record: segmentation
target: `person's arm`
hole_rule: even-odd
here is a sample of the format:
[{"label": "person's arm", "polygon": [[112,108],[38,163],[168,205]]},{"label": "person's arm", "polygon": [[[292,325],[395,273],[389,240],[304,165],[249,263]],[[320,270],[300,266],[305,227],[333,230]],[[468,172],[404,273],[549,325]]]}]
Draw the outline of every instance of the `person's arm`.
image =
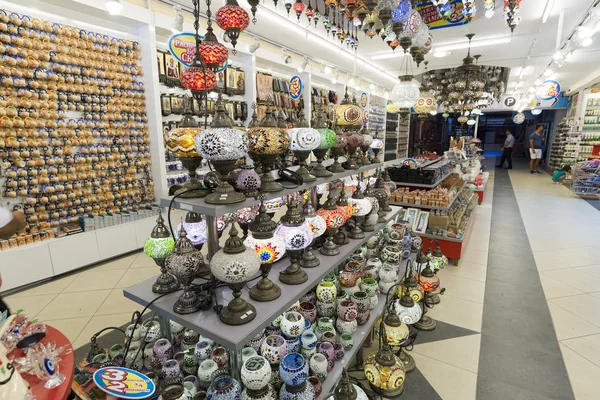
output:
[{"label": "person's arm", "polygon": [[535,150],[534,145],[534,139],[531,138],[530,141],[530,149]]},{"label": "person's arm", "polygon": [[509,143],[509,139],[506,139],[504,143],[504,144],[501,149],[503,151],[506,147],[507,149],[507,147]]},{"label": "person's arm", "polygon": [[12,217],[10,221],[0,228],[0,239],[6,239],[10,237],[19,231],[25,228],[26,224],[25,217],[23,213],[19,211],[20,212],[12,212]]}]

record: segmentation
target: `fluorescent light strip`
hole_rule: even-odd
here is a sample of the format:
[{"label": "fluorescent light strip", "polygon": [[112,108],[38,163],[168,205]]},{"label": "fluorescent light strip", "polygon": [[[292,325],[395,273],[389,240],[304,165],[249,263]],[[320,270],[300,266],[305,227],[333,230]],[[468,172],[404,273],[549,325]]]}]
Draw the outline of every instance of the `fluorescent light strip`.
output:
[{"label": "fluorescent light strip", "polygon": [[[501,37],[472,41],[470,47],[472,48],[488,46],[509,43],[512,41],[512,37],[508,36],[506,37]],[[463,41],[453,44],[434,46],[433,51],[438,52],[445,51],[449,51],[461,49],[465,49],[469,48],[469,41]]]},{"label": "fluorescent light strip", "polygon": [[542,23],[546,23],[548,19],[553,7],[554,7],[555,0],[547,0],[546,6],[543,13],[542,19]]},{"label": "fluorescent light strip", "polygon": [[383,54],[380,54],[372,56],[371,59],[376,60],[403,57],[411,54],[409,53],[405,53],[402,51],[398,51],[400,52],[387,52]]}]

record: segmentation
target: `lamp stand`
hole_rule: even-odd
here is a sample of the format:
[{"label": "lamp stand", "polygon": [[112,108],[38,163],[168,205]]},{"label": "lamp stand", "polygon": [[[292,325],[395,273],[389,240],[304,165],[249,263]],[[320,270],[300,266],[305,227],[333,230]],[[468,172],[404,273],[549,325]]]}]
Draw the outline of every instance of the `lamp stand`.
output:
[{"label": "lamp stand", "polygon": [[334,236],[333,241],[336,245],[340,246],[349,243],[349,241],[348,237],[344,231],[342,226],[342,228],[338,229]]},{"label": "lamp stand", "polygon": [[327,232],[327,239],[326,241],[319,251],[320,251],[321,254],[328,256],[334,256],[340,254],[339,246],[335,244],[333,238],[334,234],[336,230],[334,229],[328,229]]},{"label": "lamp stand", "polygon": [[275,300],[281,296],[281,288],[268,278],[272,265],[273,264],[269,263],[267,264],[261,264],[260,271],[261,269],[261,279],[255,286],[250,289],[250,297],[254,300],[263,302]]},{"label": "lamp stand", "polygon": [[239,325],[247,323],[253,320],[256,315],[256,310],[254,306],[241,298],[241,290],[247,282],[238,282],[240,283],[230,284],[229,285],[233,292],[234,299],[229,302],[227,306],[223,308],[220,314],[220,318],[223,323],[230,325]]},{"label": "lamp stand", "polygon": [[175,194],[182,198],[199,198],[207,196],[210,192],[210,190],[204,187],[200,181],[196,177],[196,169],[200,167],[201,163],[202,157],[181,157],[179,158],[184,168],[188,169],[189,180],[183,184],[181,189],[177,190]]},{"label": "lamp stand", "polygon": [[436,321],[432,318],[426,315],[427,309],[427,305],[430,302],[426,299],[429,295],[426,291],[423,298],[422,303],[423,312],[420,320],[416,322],[413,326],[419,330],[430,331],[434,330],[436,327]]},{"label": "lamp stand", "polygon": [[402,348],[401,346],[399,353],[399,357],[402,362],[403,363],[405,368],[405,372],[411,372],[416,368],[416,364],[414,359],[411,355],[407,353],[403,346]]},{"label": "lamp stand", "polygon": [[201,300],[195,292],[190,289],[191,279],[187,279],[181,283],[183,287],[183,292],[180,296],[175,303],[173,307],[174,312],[180,314],[188,314],[200,311],[201,307]]},{"label": "lamp stand", "polygon": [[369,222],[369,218],[373,211],[374,210],[371,210],[364,219],[361,224],[361,230],[364,232],[373,232],[374,230],[374,225],[370,223]]},{"label": "lamp stand", "polygon": [[220,175],[221,181],[213,193],[209,195],[205,198],[205,202],[209,204],[230,204],[242,202],[246,200],[246,196],[242,193],[236,192],[231,184],[229,183],[230,173],[234,168],[236,160],[227,160],[225,161],[213,161],[212,164]]},{"label": "lamp stand", "polygon": [[342,165],[343,164],[339,163],[338,158],[343,155],[344,151],[344,149],[343,148],[333,147],[330,152],[331,155],[334,159],[334,163],[328,168],[330,172],[337,173],[344,172],[345,170],[342,166]]},{"label": "lamp stand", "polygon": [[179,283],[176,277],[168,273],[165,266],[165,259],[164,258],[160,259],[154,259],[155,263],[160,267],[161,273],[152,287],[153,293],[160,294],[168,293],[173,291],[179,288]]},{"label": "lamp stand", "polygon": [[261,177],[261,186],[260,190],[263,192],[278,192],[283,190],[283,184],[276,182],[271,173],[272,167],[274,164],[277,156],[273,155],[258,155],[263,167],[263,174]]},{"label": "lamp stand", "polygon": [[302,177],[304,182],[312,182],[316,181],[316,177],[308,172],[307,165],[306,161],[310,155],[312,151],[294,151],[294,155],[298,158],[299,167],[296,172]]},{"label": "lamp stand", "polygon": [[298,263],[301,267],[306,268],[312,268],[316,267],[320,265],[320,260],[317,258],[312,249],[315,240],[314,238],[312,243],[305,249],[301,258]]},{"label": "lamp stand", "polygon": [[373,391],[380,396],[384,397],[385,398],[394,398],[398,397],[403,393],[404,389],[404,383],[398,388],[392,391],[388,390],[381,389],[377,387],[370,383],[370,386]]},{"label": "lamp stand", "polygon": [[354,228],[348,233],[348,237],[352,238],[353,239],[362,239],[365,237],[364,233],[361,229],[360,226],[364,216],[356,216],[356,215],[352,217],[354,220]]},{"label": "lamp stand", "polygon": [[306,282],[308,279],[306,272],[302,270],[298,264],[298,259],[300,255],[301,250],[287,250],[288,255],[290,259],[291,263],[285,271],[280,272],[279,280],[283,283],[287,284],[292,285],[300,284]]},{"label": "lamp stand", "polygon": [[357,163],[356,155],[357,147],[348,147],[348,157],[346,163],[345,169],[352,169],[354,170],[359,168],[358,164]]},{"label": "lamp stand", "polygon": [[381,163],[381,161],[378,157],[378,153],[379,154],[381,150],[377,148],[372,150],[374,151],[373,152],[374,156],[371,161],[373,164],[380,163]]},{"label": "lamp stand", "polygon": [[333,176],[333,173],[327,170],[322,164],[323,161],[328,149],[316,149],[312,152],[317,158],[317,164],[313,168],[311,172],[314,176],[319,177],[329,177]]},{"label": "lamp stand", "polygon": [[361,147],[362,153],[362,157],[360,161],[362,166],[366,166],[371,165],[371,163],[368,158],[368,151],[370,147],[371,146],[367,146],[363,145]]}]

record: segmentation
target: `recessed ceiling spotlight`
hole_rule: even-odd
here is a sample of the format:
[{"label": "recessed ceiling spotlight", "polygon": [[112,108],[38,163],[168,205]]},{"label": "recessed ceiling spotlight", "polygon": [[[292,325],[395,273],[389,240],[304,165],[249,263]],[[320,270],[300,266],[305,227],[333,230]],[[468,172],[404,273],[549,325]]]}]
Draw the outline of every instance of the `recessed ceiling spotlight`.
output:
[{"label": "recessed ceiling spotlight", "polygon": [[332,71],[331,67],[327,66],[325,66],[324,71],[325,74],[330,74]]},{"label": "recessed ceiling spotlight", "polygon": [[121,0],[106,0],[105,5],[106,10],[108,11],[110,15],[120,15],[121,12],[123,8],[123,5]]},{"label": "recessed ceiling spotlight", "polygon": [[173,8],[175,16],[174,19],[171,29],[171,32],[174,34],[179,33],[183,31],[183,27],[184,17],[180,6],[174,6]]},{"label": "recessed ceiling spotlight", "polygon": [[300,73],[304,72],[308,64],[308,59],[306,58],[304,58],[304,60],[301,65],[297,68],[297,72]]},{"label": "recessed ceiling spotlight", "polygon": [[376,89],[375,88],[375,86],[372,82],[369,86],[370,90]]},{"label": "recessed ceiling spotlight", "polygon": [[260,47],[260,42],[255,36],[254,41],[251,45],[247,46],[247,50],[251,53],[255,53]]},{"label": "recessed ceiling spotlight", "polygon": [[433,56],[437,58],[443,58],[448,56],[452,54],[450,51],[434,51]]},{"label": "recessed ceiling spotlight", "polygon": [[588,37],[581,40],[581,46],[584,47],[588,47],[592,44],[593,40],[591,37]]},{"label": "recessed ceiling spotlight", "polygon": [[336,70],[333,75],[331,81],[334,84],[336,84],[338,80],[339,76],[339,71]]}]

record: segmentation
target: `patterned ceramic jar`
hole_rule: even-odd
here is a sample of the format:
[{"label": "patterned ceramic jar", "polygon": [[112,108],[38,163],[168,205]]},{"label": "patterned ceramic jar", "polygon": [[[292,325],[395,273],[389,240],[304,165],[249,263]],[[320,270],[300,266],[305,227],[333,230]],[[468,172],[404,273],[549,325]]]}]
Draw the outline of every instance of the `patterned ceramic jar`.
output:
[{"label": "patterned ceramic jar", "polygon": [[254,348],[250,347],[245,347],[247,348],[242,349],[242,363],[244,363],[250,358],[259,354],[257,352]]},{"label": "patterned ceramic jar", "polygon": [[327,282],[333,283],[335,284],[337,282],[337,278],[335,274],[333,272],[329,272],[322,280],[322,281]]},{"label": "patterned ceramic jar", "polygon": [[216,347],[211,353],[210,358],[220,367],[218,368],[222,368],[228,365],[229,357],[229,355],[226,349],[222,347]]},{"label": "patterned ceramic jar", "polygon": [[289,338],[295,338],[300,336],[304,330],[305,327],[304,318],[300,313],[296,312],[286,312],[283,317],[281,321],[280,327],[284,335]]},{"label": "patterned ceramic jar", "polygon": [[182,339],[181,348],[183,350],[185,350],[189,348],[195,348],[195,344],[199,341],[200,335],[192,330],[188,329],[185,329],[184,332]]},{"label": "patterned ceramic jar", "polygon": [[328,342],[334,344],[336,343],[337,339],[336,333],[333,331],[326,331],[328,332],[324,332],[321,337],[321,343]]},{"label": "patterned ceramic jar", "polygon": [[334,346],[332,343],[328,342],[322,342],[318,344],[317,349],[317,353],[323,354],[327,359],[329,361],[335,361],[335,357]]},{"label": "patterned ceramic jar", "polygon": [[[119,354],[123,355],[124,353],[124,346],[121,344],[116,344],[112,346],[111,346],[109,350],[109,356],[111,360],[118,356]],[[151,353],[151,357],[153,354],[154,353]]]},{"label": "patterned ceramic jar", "polygon": [[371,266],[376,268],[378,270],[380,269],[382,265],[382,261],[378,258],[373,257],[375,258],[370,258],[367,260],[366,267],[367,267]]},{"label": "patterned ceramic jar", "polygon": [[358,313],[357,305],[353,302],[348,300],[344,300],[338,304],[337,310],[338,320],[349,321],[355,320]]},{"label": "patterned ceramic jar", "polygon": [[170,325],[172,338],[172,342],[175,347],[180,347],[185,329],[184,326],[174,321],[170,321]]},{"label": "patterned ceramic jar", "polygon": [[312,290],[307,293],[303,295],[300,299],[300,303],[307,302],[309,302],[315,304],[317,300],[316,293],[314,290]]},{"label": "patterned ceramic jar", "polygon": [[207,400],[233,400],[241,398],[241,387],[239,383],[234,379],[230,376],[226,374],[220,374],[215,377],[212,382],[207,391]]},{"label": "patterned ceramic jar", "polygon": [[172,360],[168,360],[163,364],[162,371],[161,369],[163,379],[179,377],[181,374],[180,366],[177,360],[171,359]]},{"label": "patterned ceramic jar", "polygon": [[367,309],[367,311],[362,313],[360,311],[357,317],[357,321],[358,325],[363,325],[367,323],[370,318],[370,313]]},{"label": "patterned ceramic jar", "polygon": [[397,247],[391,246],[386,246],[382,249],[380,257],[382,261],[397,262],[398,262],[402,259],[401,252]]},{"label": "patterned ceramic jar", "polygon": [[361,284],[361,288],[369,297],[373,296],[377,296],[379,293],[379,287],[377,281],[374,279],[368,278],[366,278],[362,280]]},{"label": "patterned ceramic jar", "polygon": [[131,337],[131,341],[134,342],[139,341],[141,338],[141,331],[139,326],[134,328],[135,324],[131,324],[126,328],[125,333],[125,340],[126,340]]},{"label": "patterned ceramic jar", "polygon": [[337,289],[335,285],[331,282],[321,281],[317,287],[316,293],[318,301],[325,303],[330,303],[335,301],[337,294]]},{"label": "patterned ceramic jar", "polygon": [[314,331],[315,334],[319,340],[324,332],[330,331],[334,331],[334,323],[332,319],[328,317],[320,317],[317,323],[317,327]]},{"label": "patterned ceramic jar", "polygon": [[153,347],[153,356],[162,359],[167,360],[172,358],[174,353],[173,352],[173,347],[171,343],[166,339],[162,338],[162,339],[157,340]]},{"label": "patterned ceramic jar", "polygon": [[183,367],[182,369],[185,376],[186,375],[194,374],[197,370],[199,366],[199,362],[198,358],[195,357],[193,349],[189,349],[184,352],[184,356]]},{"label": "patterned ceramic jar", "polygon": [[305,359],[310,360],[310,359],[316,352],[316,344],[315,347],[309,348],[301,347],[301,348],[300,352]]},{"label": "patterned ceramic jar", "polygon": [[317,310],[315,304],[311,302],[302,302],[299,306],[298,312],[303,316],[305,320],[308,320],[311,324],[314,323],[317,317]]},{"label": "patterned ceramic jar", "polygon": [[288,353],[297,352],[299,352],[301,348],[301,344],[300,337],[292,338],[287,338],[284,334],[283,336],[286,340],[288,348]]},{"label": "patterned ceramic jar", "polygon": [[378,304],[379,300],[379,296],[369,296],[369,310],[373,310]]},{"label": "patterned ceramic jar", "polygon": [[[362,273],[363,267],[364,264],[361,264],[361,262],[355,261],[351,261],[345,264],[344,271],[345,271],[353,273],[360,277]],[[365,259],[363,258],[361,257],[361,259]]]},{"label": "patterned ceramic jar", "polygon": [[353,336],[352,334],[348,333],[343,333],[340,338],[340,343],[345,348],[343,349],[348,350],[352,348],[354,343]]},{"label": "patterned ceramic jar", "polygon": [[336,301],[337,304],[344,300],[349,300],[350,296],[345,290],[346,289],[340,289],[337,294]]},{"label": "patterned ceramic jar", "polygon": [[279,392],[279,400],[315,400],[314,390],[310,382],[306,381],[298,387],[289,387],[286,385],[282,386]]},{"label": "patterned ceramic jar", "polygon": [[243,364],[241,372],[241,379],[245,387],[252,390],[259,390],[268,385],[271,378],[271,366],[267,360],[264,357],[256,355],[251,357]]},{"label": "patterned ceramic jar", "polygon": [[337,361],[342,360],[344,357],[345,353],[344,346],[340,343],[334,345],[334,353]]},{"label": "patterned ceramic jar", "polygon": [[305,382],[308,376],[309,366],[303,356],[297,353],[289,353],[284,357],[279,366],[279,375],[285,384],[291,386],[298,386],[304,382]]},{"label": "patterned ceramic jar", "polygon": [[212,381],[212,377],[214,373],[218,370],[218,366],[213,360],[208,359],[201,361],[197,374],[203,388],[205,388],[209,386]]},{"label": "patterned ceramic jar", "polygon": [[371,265],[370,266],[366,266],[363,273],[363,277],[366,278],[377,279],[378,277],[378,270],[375,266]]},{"label": "patterned ceramic jar", "polygon": [[316,336],[313,332],[308,331],[304,331],[301,337],[301,343],[302,347],[311,349],[312,348],[316,347],[318,340]]},{"label": "patterned ceramic jar", "polygon": [[313,388],[313,389],[315,395],[315,399],[319,397],[322,391],[322,384],[320,380],[315,376],[311,376],[307,378],[308,382],[310,382]]},{"label": "patterned ceramic jar", "polygon": [[281,336],[277,335],[267,336],[261,347],[261,355],[267,359],[271,364],[279,364],[282,357],[283,357],[288,353],[287,347],[287,343],[285,339]]},{"label": "patterned ceramic jar", "polygon": [[322,373],[327,373],[327,360],[328,362],[327,356],[319,352],[312,356],[309,362],[311,374],[317,376]]},{"label": "patterned ceramic jar", "polygon": [[396,282],[388,282],[381,280],[379,282],[379,287],[380,293],[387,294],[391,288],[395,285],[396,285]]},{"label": "patterned ceramic jar", "polygon": [[156,340],[160,338],[160,322],[153,320],[145,321],[141,330],[142,337],[145,338],[145,342],[151,342]]},{"label": "patterned ceramic jar", "polygon": [[194,374],[195,375],[190,375],[185,377],[183,381],[185,385],[185,382],[189,382],[193,384],[197,392],[201,391],[201,384],[199,378]]},{"label": "patterned ceramic jar", "polygon": [[335,316],[336,310],[336,302],[322,302],[318,300],[316,306],[318,313],[319,316],[324,317],[331,317]]},{"label": "patterned ceramic jar", "polygon": [[342,287],[354,287],[357,283],[359,276],[355,272],[345,271],[341,271],[339,274],[339,281]]},{"label": "patterned ceramic jar", "polygon": [[345,321],[340,318],[338,318],[336,322],[336,327],[337,331],[341,334],[348,333],[352,334],[356,331],[358,323],[357,323],[356,319],[355,319],[351,321]]},{"label": "patterned ceramic jar", "polygon": [[379,272],[379,277],[380,281],[387,282],[397,282],[397,271],[394,269],[388,266],[382,266],[382,267]]},{"label": "patterned ceramic jar", "polygon": [[351,296],[352,301],[355,303],[359,313],[368,311],[369,307],[369,301],[367,293],[363,292],[364,291],[360,291],[355,293]]},{"label": "patterned ceramic jar", "polygon": [[212,351],[212,348],[208,342],[204,341],[199,341],[195,346],[194,355],[195,353],[196,358],[201,361],[206,359],[209,358]]}]

